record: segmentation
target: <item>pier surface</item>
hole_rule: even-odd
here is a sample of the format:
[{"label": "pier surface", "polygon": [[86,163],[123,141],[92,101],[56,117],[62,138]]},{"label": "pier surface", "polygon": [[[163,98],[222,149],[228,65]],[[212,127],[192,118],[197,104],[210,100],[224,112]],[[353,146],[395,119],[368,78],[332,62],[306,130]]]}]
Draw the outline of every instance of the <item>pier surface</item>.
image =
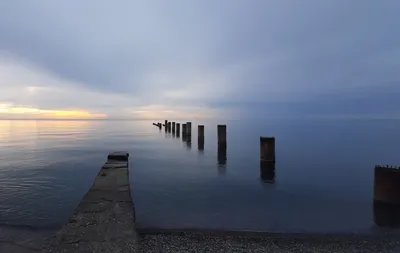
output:
[{"label": "pier surface", "polygon": [[128,170],[128,153],[120,152],[116,152],[110,154],[106,163],[97,175],[93,185],[84,197],[67,224],[62,227],[61,229],[44,249],[43,252],[137,252],[137,237],[134,222],[134,209],[130,190]]}]

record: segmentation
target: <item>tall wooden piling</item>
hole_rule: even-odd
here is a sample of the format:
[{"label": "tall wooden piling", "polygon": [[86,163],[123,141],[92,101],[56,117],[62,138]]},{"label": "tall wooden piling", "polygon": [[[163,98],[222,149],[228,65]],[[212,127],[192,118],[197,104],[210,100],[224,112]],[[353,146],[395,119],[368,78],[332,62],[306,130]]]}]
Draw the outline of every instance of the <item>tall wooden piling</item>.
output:
[{"label": "tall wooden piling", "polygon": [[191,122],[187,122],[186,125],[186,135],[191,136],[192,131],[190,130],[192,130],[191,127]]},{"label": "tall wooden piling", "polygon": [[225,142],[225,145],[227,141],[226,128],[227,128],[226,125],[218,125],[217,128],[218,140],[218,144],[224,144]]},{"label": "tall wooden piling", "polygon": [[198,125],[198,138],[200,139],[204,139],[204,125]]},{"label": "tall wooden piling", "polygon": [[198,149],[199,151],[203,151],[204,149],[204,125],[198,125]]},{"label": "tall wooden piling", "polygon": [[178,138],[180,135],[180,123],[176,123],[176,134]]},{"label": "tall wooden piling", "polygon": [[399,227],[400,225],[400,170],[394,167],[386,166],[375,166],[374,173],[374,219],[375,223],[379,226],[388,227]]},{"label": "tall wooden piling", "polygon": [[275,162],[275,138],[273,137],[260,137],[260,161],[265,162]]},{"label": "tall wooden piling", "polygon": [[172,133],[175,133],[175,124],[177,123],[173,122],[172,123]]},{"label": "tall wooden piling", "polygon": [[171,122],[168,122],[168,132],[171,132]]}]

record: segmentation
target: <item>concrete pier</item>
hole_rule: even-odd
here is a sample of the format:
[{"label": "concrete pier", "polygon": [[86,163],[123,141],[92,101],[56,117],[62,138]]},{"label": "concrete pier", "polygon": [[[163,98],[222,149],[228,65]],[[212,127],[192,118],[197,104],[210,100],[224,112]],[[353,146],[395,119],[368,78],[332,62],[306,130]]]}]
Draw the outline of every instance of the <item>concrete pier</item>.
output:
[{"label": "concrete pier", "polygon": [[226,145],[227,140],[226,129],[227,129],[226,125],[219,125],[217,126],[218,142],[219,146],[220,144],[224,144],[225,143]]},{"label": "concrete pier", "polygon": [[192,131],[190,130],[192,130],[191,123],[192,122],[187,122],[186,125],[186,135],[191,136]]},{"label": "concrete pier", "polygon": [[374,219],[375,223],[379,226],[386,227],[400,227],[400,171],[398,168],[391,166],[383,166],[379,165],[375,166],[374,173],[374,203],[373,207],[374,215]]},{"label": "concrete pier", "polygon": [[275,138],[273,137],[260,137],[260,161],[265,162],[275,162]]},{"label": "concrete pier", "polygon": [[178,138],[180,135],[180,123],[177,123],[176,126],[176,134]]},{"label": "concrete pier", "polygon": [[175,134],[175,129],[176,123],[174,122],[172,122],[172,133]]},{"label": "concrete pier", "polygon": [[43,252],[139,252],[137,244],[138,238],[135,228],[134,221],[135,217],[129,182],[128,161],[129,154],[125,152],[115,152],[108,155],[108,159],[96,177],[93,185],[82,200],[67,224],[62,227],[56,234],[49,244],[44,248]]}]

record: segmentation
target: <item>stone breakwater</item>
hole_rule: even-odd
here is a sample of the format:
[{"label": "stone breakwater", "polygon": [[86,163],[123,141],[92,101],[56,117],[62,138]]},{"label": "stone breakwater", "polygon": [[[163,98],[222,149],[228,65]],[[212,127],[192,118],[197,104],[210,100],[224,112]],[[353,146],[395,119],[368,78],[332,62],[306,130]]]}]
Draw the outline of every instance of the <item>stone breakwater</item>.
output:
[{"label": "stone breakwater", "polygon": [[96,177],[93,185],[89,191],[88,191],[70,219],[56,234],[51,240],[49,244],[44,248],[43,252],[138,252],[137,247],[137,236],[134,223],[135,217],[129,182],[129,154],[125,152],[115,152],[109,154],[106,162]]}]

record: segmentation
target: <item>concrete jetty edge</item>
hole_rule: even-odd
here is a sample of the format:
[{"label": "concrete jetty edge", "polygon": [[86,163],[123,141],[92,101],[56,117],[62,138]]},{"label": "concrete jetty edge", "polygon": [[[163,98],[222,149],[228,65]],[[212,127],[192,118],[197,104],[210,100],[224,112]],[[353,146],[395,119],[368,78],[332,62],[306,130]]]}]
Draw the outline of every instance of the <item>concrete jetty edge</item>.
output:
[{"label": "concrete jetty edge", "polygon": [[91,188],[86,194],[67,223],[60,229],[43,250],[43,252],[138,252],[137,247],[137,243],[138,237],[135,228],[135,215],[133,202],[131,196],[129,177],[129,154],[126,152],[113,152],[106,157],[108,159],[97,175]]}]

